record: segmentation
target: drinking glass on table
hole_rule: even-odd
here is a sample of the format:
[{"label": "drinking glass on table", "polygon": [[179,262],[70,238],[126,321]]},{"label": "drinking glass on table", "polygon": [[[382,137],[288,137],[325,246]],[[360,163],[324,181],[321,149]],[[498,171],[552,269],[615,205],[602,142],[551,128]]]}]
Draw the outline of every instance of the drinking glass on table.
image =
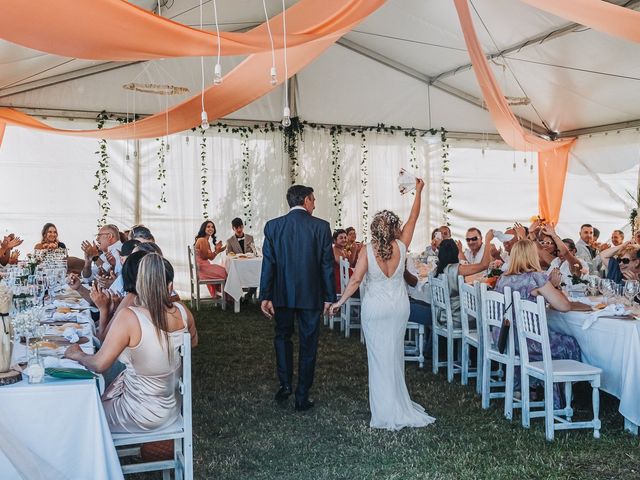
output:
[{"label": "drinking glass on table", "polygon": [[623,294],[627,301],[629,305],[633,305],[633,300],[640,292],[640,282],[636,280],[626,280],[623,285]]},{"label": "drinking glass on table", "polygon": [[616,293],[616,283],[609,279],[601,279],[599,285],[599,292],[603,295],[604,299],[604,303],[608,305],[610,303],[611,299]]}]

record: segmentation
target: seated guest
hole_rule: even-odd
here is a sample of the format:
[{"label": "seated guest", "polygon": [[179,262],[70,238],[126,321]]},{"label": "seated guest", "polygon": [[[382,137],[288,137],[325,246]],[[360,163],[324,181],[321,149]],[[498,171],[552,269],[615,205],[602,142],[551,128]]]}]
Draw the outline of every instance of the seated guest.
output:
[{"label": "seated guest", "polygon": [[438,249],[440,244],[442,240],[442,234],[438,227],[432,231],[431,238],[431,243],[427,247],[423,253],[423,256],[428,257],[438,257]]},{"label": "seated guest", "polygon": [[573,277],[581,279],[588,275],[590,269],[584,260],[576,257],[577,252],[574,241],[569,238],[561,239],[561,243],[557,243],[558,247],[558,257],[552,261],[547,272],[551,279],[551,275],[556,267],[559,271],[561,276],[561,283],[568,286],[573,285]]},{"label": "seated guest", "polygon": [[45,250],[66,249],[66,245],[58,240],[58,232],[56,226],[52,223],[46,223],[42,229],[41,234],[41,241],[34,246],[34,250]]},{"label": "seated guest", "polygon": [[356,258],[363,246],[363,244],[357,241],[357,233],[354,227],[348,227],[345,229],[347,237],[346,244],[344,248],[346,252],[350,255],[355,254]]},{"label": "seated guest", "polygon": [[[333,242],[334,266],[334,273],[336,288],[336,294],[340,294],[342,292],[340,278],[340,259],[343,258],[347,259],[349,263],[350,269],[354,268],[357,258],[357,248],[350,251],[346,251],[347,239],[347,234],[345,229],[336,229],[333,234]],[[357,295],[355,295],[356,299]]]},{"label": "seated guest", "polygon": [[582,258],[589,266],[589,270],[591,274],[597,275],[599,264],[598,253],[592,245],[594,241],[594,230],[592,225],[588,224],[582,224],[580,231],[580,240],[576,241],[577,257]]},{"label": "seated guest", "polygon": [[174,275],[172,265],[157,254],[149,254],[141,261],[136,285],[139,305],[122,310],[113,320],[114,328],[110,329],[99,351],[94,355],[85,354],[77,345],[70,346],[65,353],[66,357],[77,361],[93,372],[104,372],[118,359],[127,367],[111,384],[102,395],[103,407],[111,432],[147,432],[172,424],[180,416],[180,403],[176,397],[181,366],[180,348],[183,332],[190,332],[192,346],[197,345],[197,333],[192,315],[181,303],[170,303],[169,297]]},{"label": "seated guest", "polygon": [[[498,279],[495,290],[499,292],[504,292],[505,287],[509,287],[512,291],[518,291],[524,300],[536,301],[536,296],[542,296],[553,309],[563,312],[569,311],[571,306],[566,296],[551,284],[546,274],[542,273],[538,257],[537,248],[531,240],[520,240],[513,246],[511,253],[511,261],[509,270]],[[549,330],[549,336],[552,359],[569,359],[581,361],[580,347],[574,337]],[[529,356],[531,361],[542,361],[541,343],[529,343]],[[560,409],[560,393],[559,386],[557,383],[554,387],[554,403]],[[520,374],[515,374],[515,389],[519,389],[520,381]],[[494,329],[493,334],[495,343],[499,337],[499,329]],[[517,340],[515,349],[519,350]]]},{"label": "seated guest", "polygon": [[618,246],[624,243],[624,234],[625,233],[620,230],[614,230],[611,236],[611,240],[612,246]]},{"label": "seated guest", "polygon": [[[141,243],[137,240],[126,240],[122,245],[120,252],[120,261],[124,271],[124,265],[127,259],[134,251],[134,249]],[[111,292],[119,295],[123,297],[125,293],[124,289],[123,272],[121,271],[116,277],[112,283],[107,287]],[[104,288],[104,285],[99,285]]]},{"label": "seated guest", "polygon": [[449,227],[447,226],[441,226],[437,229],[441,232],[442,238],[442,240],[449,239],[453,238],[452,237],[451,231]]},{"label": "seated guest", "polygon": [[[476,274],[487,269],[491,260],[490,249],[485,249],[483,257],[480,263],[463,265],[459,263],[459,249],[455,242],[451,239],[444,239],[440,245],[437,267],[435,277],[439,279],[442,274],[447,279],[450,295],[452,313],[454,328],[461,328],[460,311],[460,302],[458,286],[458,275],[465,277]],[[487,244],[493,239],[493,230],[488,230],[486,237]],[[446,323],[446,319],[442,318],[437,320],[441,323]]]},{"label": "seated guest", "polygon": [[[195,238],[195,260],[198,264],[200,280],[215,280],[219,279],[224,280],[227,278],[227,272],[223,266],[210,263],[211,260],[215,259],[217,255],[224,251],[226,247],[222,245],[221,241],[216,242],[216,228],[212,221],[207,220],[203,222]],[[216,286],[212,285],[206,285],[212,297],[216,298]],[[210,248],[213,243],[214,249]]]},{"label": "seated guest", "polygon": [[85,261],[81,276],[86,281],[94,279],[100,272],[109,272],[112,268],[116,274],[120,272],[122,266],[119,260],[119,251],[122,247],[118,227],[112,224],[108,224],[100,228],[95,242],[83,241],[81,247],[85,255]]},{"label": "seated guest", "polygon": [[226,248],[227,253],[241,254],[250,253],[257,253],[255,246],[253,236],[244,233],[244,228],[243,221],[239,218],[234,218],[232,221],[232,228],[235,234],[227,240]]},{"label": "seated guest", "polygon": [[480,263],[484,255],[485,246],[483,242],[481,231],[475,227],[467,229],[466,237],[466,241],[468,248],[461,254],[460,259],[465,261],[470,264],[475,264]]},{"label": "seated guest", "polygon": [[129,234],[130,239],[134,240],[138,240],[140,243],[153,242],[155,243],[155,239],[150,230],[146,227],[142,225],[137,225],[132,227]]},{"label": "seated guest", "polygon": [[[629,252],[632,253],[631,257],[633,257],[633,248],[629,248],[638,246],[632,242],[628,241],[616,246],[613,246],[600,252],[599,256],[606,273],[606,278],[612,280],[616,283],[622,283],[622,273],[619,258]],[[625,261],[625,265],[629,265],[630,264]]]},{"label": "seated guest", "polygon": [[12,252],[11,250],[23,243],[23,240],[19,237],[12,233],[6,236],[5,236],[0,244],[0,265],[5,266],[8,264],[16,264],[18,260],[20,252],[15,250]]},{"label": "seated guest", "polygon": [[423,347],[425,358],[431,358],[431,339],[432,315],[430,303],[430,293],[428,284],[419,285],[418,281],[418,277],[408,270],[406,262],[403,276],[408,288],[410,307],[410,315],[408,321],[420,324],[425,326],[425,331]]}]

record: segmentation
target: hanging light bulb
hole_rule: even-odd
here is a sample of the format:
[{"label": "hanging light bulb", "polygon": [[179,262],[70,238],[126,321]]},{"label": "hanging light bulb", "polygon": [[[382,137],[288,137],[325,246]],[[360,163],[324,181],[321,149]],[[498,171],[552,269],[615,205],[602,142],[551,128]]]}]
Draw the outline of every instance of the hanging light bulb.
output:
[{"label": "hanging light bulb", "polygon": [[125,159],[127,160],[125,161],[130,161],[130,156],[127,152]]},{"label": "hanging light bulb", "polygon": [[527,164],[527,160],[526,153],[524,159],[523,157],[523,162],[526,167]]},{"label": "hanging light bulb", "polygon": [[220,85],[222,82],[222,70],[221,65],[220,63],[216,63],[214,70],[214,79],[213,81],[214,85]]},{"label": "hanging light bulb", "polygon": [[186,143],[187,144],[189,144],[189,136],[187,136],[185,137]]},{"label": "hanging light bulb", "polygon": [[208,117],[207,112],[203,110],[201,113],[201,127],[204,131],[205,130],[209,129],[210,125],[208,121]]},{"label": "hanging light bulb", "polygon": [[516,171],[516,163],[514,160],[513,165],[513,171]]},{"label": "hanging light bulb", "polygon": [[481,149],[481,154],[484,159],[485,156],[485,150],[484,145]]},{"label": "hanging light bulb", "polygon": [[274,86],[277,84],[277,74],[276,67],[274,66],[272,66],[270,70],[270,83],[273,87]]},{"label": "hanging light bulb", "polygon": [[166,152],[169,152],[170,149],[170,145],[168,140],[167,138],[166,147]]},{"label": "hanging light bulb", "polygon": [[284,127],[288,127],[291,126],[290,110],[289,106],[284,108],[282,124]]},{"label": "hanging light bulb", "polygon": [[530,166],[530,173],[533,173],[534,171],[534,167],[532,163]]}]

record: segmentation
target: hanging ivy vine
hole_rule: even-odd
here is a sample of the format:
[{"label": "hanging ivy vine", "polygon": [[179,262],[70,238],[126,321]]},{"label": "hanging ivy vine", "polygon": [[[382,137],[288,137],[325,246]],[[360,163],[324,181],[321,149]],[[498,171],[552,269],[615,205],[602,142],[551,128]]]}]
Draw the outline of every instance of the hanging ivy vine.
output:
[{"label": "hanging ivy vine", "polygon": [[450,226],[450,220],[449,215],[452,211],[449,205],[449,202],[452,196],[451,192],[450,183],[448,180],[448,173],[450,169],[449,164],[450,164],[449,155],[449,146],[447,139],[446,131],[443,127],[440,132],[441,145],[440,149],[441,153],[442,165],[441,183],[442,191],[442,219],[444,225]]},{"label": "hanging ivy vine", "polygon": [[159,202],[156,208],[161,209],[163,204],[167,204],[166,193],[166,171],[165,160],[166,152],[168,149],[168,142],[165,147],[165,141],[164,137],[155,139],[161,142],[157,154],[158,160],[158,164],[157,179],[160,185],[160,197]]},{"label": "hanging ivy vine", "polygon": [[248,143],[249,132],[246,130],[240,131],[242,155],[242,163],[241,167],[242,173],[242,199],[244,219],[245,224],[246,224],[250,230],[252,227],[252,188],[250,176],[250,155]]},{"label": "hanging ivy vine", "polygon": [[201,131],[200,154],[200,170],[201,190],[201,194],[203,218],[206,220],[208,216],[209,195],[207,187],[208,179],[207,154],[207,143],[204,129],[200,129]]},{"label": "hanging ivy vine", "polygon": [[339,140],[339,135],[341,131],[340,127],[333,126],[330,131],[331,141],[331,159],[332,175],[331,180],[333,203],[336,213],[336,225],[341,226],[342,224],[342,211],[343,207],[342,202],[342,198],[340,188],[340,175],[341,167],[339,159],[341,151]]},{"label": "hanging ivy vine", "polygon": [[367,140],[365,131],[360,131],[361,143],[360,147],[361,151],[361,160],[360,164],[361,176],[361,185],[362,207],[363,237],[365,241],[368,241],[369,227],[369,206],[368,201],[369,197],[368,184],[368,155]]},{"label": "hanging ivy vine", "polygon": [[284,142],[284,146],[288,159],[290,181],[292,185],[296,183],[299,175],[298,144],[301,139],[305,124],[299,120],[299,117],[291,117],[291,125],[283,128]]},{"label": "hanging ivy vine", "polygon": [[[98,229],[107,223],[108,214],[111,208],[107,187],[110,181],[109,176],[110,159],[108,153],[106,139],[100,139],[98,143],[98,149],[95,153],[98,157],[98,167],[95,174],[96,180],[93,189],[97,192],[100,216],[97,222]],[[97,117],[97,128],[102,130],[108,117],[106,111],[102,111]]]}]

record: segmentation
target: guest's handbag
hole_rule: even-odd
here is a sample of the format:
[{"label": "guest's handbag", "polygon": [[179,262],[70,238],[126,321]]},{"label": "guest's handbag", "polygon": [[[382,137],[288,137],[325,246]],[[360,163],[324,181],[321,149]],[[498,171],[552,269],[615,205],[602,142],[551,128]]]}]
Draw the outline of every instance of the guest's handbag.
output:
[{"label": "guest's handbag", "polygon": [[497,344],[498,351],[502,354],[505,352],[508,340],[508,336],[510,327],[510,322],[507,318],[503,318],[502,324],[500,329],[499,336]]}]

